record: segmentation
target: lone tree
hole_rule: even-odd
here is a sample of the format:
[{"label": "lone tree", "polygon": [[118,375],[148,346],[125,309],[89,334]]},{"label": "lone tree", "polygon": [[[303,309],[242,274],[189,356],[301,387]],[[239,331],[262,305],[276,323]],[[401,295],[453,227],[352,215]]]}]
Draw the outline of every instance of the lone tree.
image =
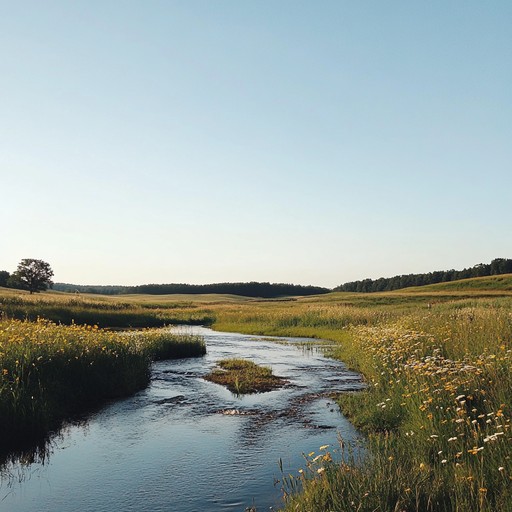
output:
[{"label": "lone tree", "polygon": [[30,294],[46,290],[48,287],[53,285],[51,278],[54,274],[49,264],[45,261],[34,259],[23,259],[18,265],[17,270],[13,273],[9,279],[9,284],[14,287],[29,290]]}]

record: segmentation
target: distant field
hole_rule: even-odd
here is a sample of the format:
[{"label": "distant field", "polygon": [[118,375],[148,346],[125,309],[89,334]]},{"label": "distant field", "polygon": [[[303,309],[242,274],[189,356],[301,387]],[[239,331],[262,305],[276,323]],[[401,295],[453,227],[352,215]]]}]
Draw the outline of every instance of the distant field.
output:
[{"label": "distant field", "polygon": [[[178,302],[185,303],[193,302],[208,303],[213,303],[248,302],[258,300],[254,298],[229,294],[178,294],[160,295],[138,294],[125,294],[127,295],[112,296],[111,300],[119,300],[128,302],[145,303],[152,303],[165,304]],[[100,297],[98,294],[93,297]]]},{"label": "distant field", "polygon": [[163,312],[172,310],[202,310],[231,305],[242,304],[277,309],[289,306],[291,302],[300,305],[321,305],[371,307],[399,307],[406,309],[421,306],[429,307],[438,303],[488,298],[512,297],[512,274],[469,279],[419,287],[414,287],[387,292],[362,293],[350,292],[334,292],[315,296],[293,297],[284,297],[280,299],[260,299],[229,294],[179,294],[161,295],[139,294],[115,295],[81,294],[52,291],[31,295],[27,292],[0,287],[0,311],[8,309],[9,304],[17,304],[18,310],[22,305],[42,308],[43,314],[45,308],[69,307],[74,309],[123,310],[127,311],[131,308],[141,308],[147,311],[159,309]]}]

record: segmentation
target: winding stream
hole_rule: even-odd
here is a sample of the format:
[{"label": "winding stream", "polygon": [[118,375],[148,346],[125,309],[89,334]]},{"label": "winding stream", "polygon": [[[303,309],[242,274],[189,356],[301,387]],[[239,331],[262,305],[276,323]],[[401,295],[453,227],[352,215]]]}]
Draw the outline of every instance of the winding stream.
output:
[{"label": "winding stream", "polygon": [[[295,474],[304,464],[303,453],[317,451],[322,444],[336,445],[338,434],[350,441],[358,434],[327,396],[328,392],[358,389],[362,387],[358,374],[348,371],[341,362],[325,358],[319,350],[304,348],[297,339],[285,338],[276,343],[269,338],[217,332],[201,327],[187,330],[203,335],[207,344],[207,355],[203,357],[159,362],[153,365],[151,386],[133,396],[110,404],[79,425],[71,425],[52,443],[51,452],[46,461],[27,465],[13,464],[0,482],[0,511],[5,512],[110,512],[114,511],[153,512],[241,512],[254,505],[259,512],[277,508],[281,502],[280,487],[273,482],[280,477],[279,458],[285,473]],[[226,357],[243,357],[273,368],[274,373],[290,381],[286,387],[270,392],[238,398],[222,387],[201,378],[215,366],[216,361]]]}]

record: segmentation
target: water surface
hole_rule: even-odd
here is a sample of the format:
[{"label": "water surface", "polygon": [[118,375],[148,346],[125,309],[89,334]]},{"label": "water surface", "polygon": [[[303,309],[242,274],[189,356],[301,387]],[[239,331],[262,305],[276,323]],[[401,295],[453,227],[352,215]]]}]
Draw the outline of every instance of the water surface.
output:
[{"label": "water surface", "polygon": [[[347,370],[341,362],[325,358],[320,350],[305,350],[298,339],[285,338],[286,343],[277,343],[267,338],[220,332],[198,327],[189,330],[203,335],[207,344],[207,355],[203,357],[153,363],[151,386],[133,396],[110,404],[90,417],[84,424],[68,426],[52,443],[50,455],[45,462],[27,465],[13,464],[0,484],[0,509],[4,512],[85,512],[139,511],[206,512],[244,511],[246,507],[256,506],[258,512],[271,510],[281,504],[279,459],[285,472],[295,474],[304,463],[303,454],[318,450],[322,444],[336,445],[338,434],[346,440],[355,439],[357,433],[328,396],[329,392],[358,389],[362,386],[358,375]],[[283,388],[265,393],[237,397],[223,387],[202,379],[220,358],[244,357],[272,368],[275,374],[288,380],[289,384]]]}]

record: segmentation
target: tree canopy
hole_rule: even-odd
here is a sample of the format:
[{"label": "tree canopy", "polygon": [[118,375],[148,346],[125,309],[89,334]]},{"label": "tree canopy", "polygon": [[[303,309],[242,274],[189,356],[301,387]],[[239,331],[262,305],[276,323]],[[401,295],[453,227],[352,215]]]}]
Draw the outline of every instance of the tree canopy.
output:
[{"label": "tree canopy", "polygon": [[10,276],[10,273],[6,271],[0,271],[0,286],[2,287],[6,287],[7,285],[8,280]]},{"label": "tree canopy", "polygon": [[28,290],[31,294],[46,290],[53,285],[51,279],[54,275],[53,271],[48,263],[42,260],[34,259],[23,259],[18,265],[17,269],[9,278],[7,283],[10,287]]},{"label": "tree canopy", "polygon": [[255,282],[247,283],[220,283],[200,285],[182,284],[155,284],[141,285],[128,288],[126,293],[145,294],[232,294],[250,297],[273,298],[288,296],[300,296],[327,293],[331,290],[322,287],[297,285],[281,283]]},{"label": "tree canopy", "polygon": [[106,286],[98,285],[90,286],[62,283],[55,283],[54,290],[69,292],[92,293],[111,295],[132,294],[153,294],[157,295],[166,294],[229,294],[261,298],[275,298],[289,296],[301,296],[328,293],[329,289],[324,287],[262,282],[247,282],[243,283],[220,283],[196,285],[180,283],[162,284],[149,284],[134,286]]}]

